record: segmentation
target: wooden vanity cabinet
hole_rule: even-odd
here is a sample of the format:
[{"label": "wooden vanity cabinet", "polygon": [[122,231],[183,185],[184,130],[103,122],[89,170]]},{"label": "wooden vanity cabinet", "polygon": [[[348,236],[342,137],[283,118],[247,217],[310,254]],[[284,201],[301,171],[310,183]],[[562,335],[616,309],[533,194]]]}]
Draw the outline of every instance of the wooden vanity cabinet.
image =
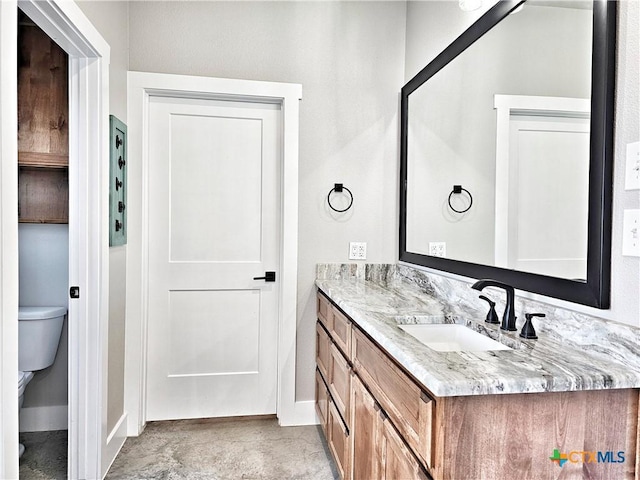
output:
[{"label": "wooden vanity cabinet", "polygon": [[[430,431],[431,399],[423,394],[416,384],[391,363],[366,337],[353,326],[351,320],[325,297],[318,293],[318,321],[316,325],[316,407],[329,447],[342,479],[363,479],[361,480],[412,478],[427,478],[420,463],[428,463],[418,459],[412,450],[423,452],[423,456],[430,457],[431,436]],[[405,443],[406,437],[411,437],[415,448]],[[351,359],[359,365],[355,371],[352,367]],[[421,439],[421,432],[429,433]]]},{"label": "wooden vanity cabinet", "polygon": [[[522,393],[440,397],[434,397],[400,367],[385,351],[354,324],[350,324],[351,356],[343,357],[334,336],[330,334],[329,377],[334,377],[333,384],[327,381],[329,429],[327,439],[342,478],[355,480],[414,479],[454,480],[488,478],[603,478],[635,479],[639,446],[639,389],[613,389],[542,393]],[[561,468],[549,459],[556,448],[573,458]],[[319,303],[327,306],[325,315],[335,320],[338,309],[319,293]],[[342,406],[342,398],[347,387],[343,376],[349,372],[350,401]],[[579,461],[575,459],[592,458],[598,451],[606,461]],[[319,405],[324,402],[320,388]]]}]

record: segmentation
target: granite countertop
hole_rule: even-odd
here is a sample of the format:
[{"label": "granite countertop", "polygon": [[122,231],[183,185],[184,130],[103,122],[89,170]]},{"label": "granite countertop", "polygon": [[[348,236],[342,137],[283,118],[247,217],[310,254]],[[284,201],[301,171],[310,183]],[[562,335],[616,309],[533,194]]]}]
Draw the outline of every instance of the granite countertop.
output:
[{"label": "granite countertop", "polygon": [[[315,284],[362,329],[391,355],[397,362],[436,397],[538,392],[553,392],[626,388],[640,388],[640,356],[637,343],[633,345],[626,339],[599,329],[589,334],[591,339],[578,338],[574,341],[538,329],[538,340],[525,340],[519,337],[517,332],[502,332],[497,325],[486,324],[477,314],[466,314],[453,310],[443,301],[410,284],[398,283],[385,284],[357,278],[339,279],[318,279]],[[399,328],[398,323],[463,323],[513,348],[509,350],[471,352],[439,352],[429,348]],[[498,309],[498,315],[502,316],[502,309]]]}]

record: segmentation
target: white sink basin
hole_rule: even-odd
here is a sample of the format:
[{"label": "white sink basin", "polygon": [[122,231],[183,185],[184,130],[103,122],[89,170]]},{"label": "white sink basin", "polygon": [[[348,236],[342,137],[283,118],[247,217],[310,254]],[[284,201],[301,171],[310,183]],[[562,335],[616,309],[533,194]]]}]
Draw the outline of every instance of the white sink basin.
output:
[{"label": "white sink basin", "polygon": [[442,352],[461,351],[481,351],[504,350],[512,350],[509,347],[469,328],[463,325],[455,324],[420,324],[416,325],[398,325],[398,327],[411,335],[431,349]]}]

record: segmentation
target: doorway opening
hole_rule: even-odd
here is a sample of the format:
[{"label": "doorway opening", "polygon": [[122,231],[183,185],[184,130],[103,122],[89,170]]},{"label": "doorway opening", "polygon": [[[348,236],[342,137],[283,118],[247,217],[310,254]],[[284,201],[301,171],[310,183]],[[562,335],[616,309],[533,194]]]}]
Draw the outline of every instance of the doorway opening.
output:
[{"label": "doorway opening", "polygon": [[[68,308],[67,286],[69,282],[69,240],[68,217],[69,194],[68,171],[69,138],[68,123],[68,54],[24,13],[18,11],[18,165],[19,323],[19,332],[19,376],[22,380],[20,400],[20,443],[27,449],[20,462],[21,475],[28,476],[45,459],[48,474],[55,476],[67,474],[68,378],[68,332],[66,318],[62,321],[42,311],[43,319],[27,319],[27,307],[59,307],[66,312]],[[37,365],[39,370],[28,372],[38,360],[32,355],[50,347],[56,352]],[[33,336],[46,329],[51,332],[36,345]],[[42,328],[32,327],[36,322],[40,322]]]}]

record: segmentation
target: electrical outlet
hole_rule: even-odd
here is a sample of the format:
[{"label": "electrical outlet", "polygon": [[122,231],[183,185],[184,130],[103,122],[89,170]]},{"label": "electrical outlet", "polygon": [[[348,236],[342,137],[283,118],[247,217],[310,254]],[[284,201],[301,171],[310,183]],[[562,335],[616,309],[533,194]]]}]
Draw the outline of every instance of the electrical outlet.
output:
[{"label": "electrical outlet", "polygon": [[350,242],[349,247],[349,260],[366,260],[366,250],[367,246],[366,242]]},{"label": "electrical outlet", "polygon": [[623,226],[623,235],[622,256],[640,256],[640,209],[624,209]]},{"label": "electrical outlet", "polygon": [[439,257],[446,257],[446,242],[429,242],[429,255]]},{"label": "electrical outlet", "polygon": [[627,143],[626,156],[625,185],[625,190],[640,189],[640,142]]}]

